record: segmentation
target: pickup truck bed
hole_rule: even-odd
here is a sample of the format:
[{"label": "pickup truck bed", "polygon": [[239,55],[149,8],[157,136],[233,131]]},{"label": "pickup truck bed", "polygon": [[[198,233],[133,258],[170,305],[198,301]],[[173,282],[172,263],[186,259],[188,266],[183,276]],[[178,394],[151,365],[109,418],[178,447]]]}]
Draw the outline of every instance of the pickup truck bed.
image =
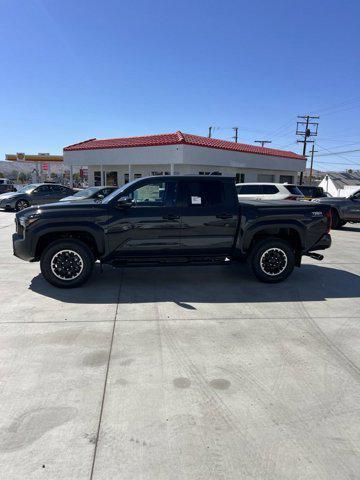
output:
[{"label": "pickup truck bed", "polygon": [[42,273],[49,282],[59,287],[66,288],[78,286],[85,282],[91,274],[95,260],[117,266],[156,263],[196,264],[247,261],[252,271],[260,281],[272,283],[281,281],[289,276],[295,266],[300,266],[302,255],[316,256],[312,252],[325,249],[331,245],[330,230],[330,207],[310,202],[282,201],[254,201],[238,202],[234,180],[226,177],[166,176],[139,179],[120,188],[101,202],[78,203],[64,202],[28,208],[16,215],[16,232],[13,237],[14,254],[27,261],[40,261]]}]

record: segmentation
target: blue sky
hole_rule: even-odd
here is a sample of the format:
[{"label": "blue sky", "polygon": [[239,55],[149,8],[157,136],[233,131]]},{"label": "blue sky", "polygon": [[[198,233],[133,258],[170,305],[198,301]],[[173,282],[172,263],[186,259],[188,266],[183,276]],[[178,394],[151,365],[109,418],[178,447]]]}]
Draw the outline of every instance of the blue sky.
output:
[{"label": "blue sky", "polygon": [[[295,142],[296,114],[317,113],[320,117],[317,168],[360,168],[360,92],[359,31],[360,5],[358,1],[322,0],[302,3],[288,0],[217,1],[95,0],[0,0],[0,108],[0,160],[7,153],[23,152],[32,153],[43,152],[60,153],[63,146],[92,137],[102,138],[182,131],[206,136],[209,125],[217,126],[213,136],[228,139],[233,135],[232,126],[239,126],[239,141],[252,144],[255,139],[271,139],[273,147],[300,151],[302,147]],[[323,156],[329,152],[357,150],[340,155]]]}]

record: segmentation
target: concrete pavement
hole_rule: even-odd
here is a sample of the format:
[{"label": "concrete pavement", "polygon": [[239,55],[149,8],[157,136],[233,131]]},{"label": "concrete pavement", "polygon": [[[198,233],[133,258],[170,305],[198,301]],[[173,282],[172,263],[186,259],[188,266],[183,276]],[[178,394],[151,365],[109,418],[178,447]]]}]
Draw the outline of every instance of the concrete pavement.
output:
[{"label": "concrete pavement", "polygon": [[46,283],[39,274],[39,265],[22,262],[12,256],[10,237],[14,229],[13,214],[0,211],[0,393],[0,477],[10,479],[129,479],[133,480],[304,479],[356,479],[360,470],[360,369],[360,247],[360,227],[354,226],[333,232],[333,245],[321,263],[307,259],[288,281],[279,285],[263,285],[251,278],[244,267],[169,267],[114,270],[108,267],[82,288],[69,291],[58,290]]}]

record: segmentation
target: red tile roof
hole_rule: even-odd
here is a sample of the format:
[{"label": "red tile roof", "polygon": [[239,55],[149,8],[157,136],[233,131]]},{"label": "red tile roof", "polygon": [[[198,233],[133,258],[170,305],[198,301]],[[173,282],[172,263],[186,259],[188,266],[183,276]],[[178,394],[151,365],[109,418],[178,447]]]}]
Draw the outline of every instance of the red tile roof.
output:
[{"label": "red tile roof", "polygon": [[174,133],[153,135],[134,137],[117,138],[109,139],[90,139],[64,148],[64,151],[91,150],[100,149],[112,149],[121,148],[142,147],[172,145],[183,144],[211,148],[249,153],[298,159],[305,160],[303,156],[290,151],[281,150],[227,141],[219,139],[205,137],[183,133],[179,131]]}]

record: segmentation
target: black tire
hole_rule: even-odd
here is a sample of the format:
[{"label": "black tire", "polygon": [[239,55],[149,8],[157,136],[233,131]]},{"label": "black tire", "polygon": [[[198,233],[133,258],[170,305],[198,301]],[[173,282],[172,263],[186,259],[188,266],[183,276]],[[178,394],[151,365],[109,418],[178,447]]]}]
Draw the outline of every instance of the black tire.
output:
[{"label": "black tire", "polygon": [[60,288],[73,288],[78,287],[85,283],[91,276],[95,260],[94,255],[86,244],[78,240],[72,239],[67,240],[66,239],[53,242],[44,250],[41,256],[40,263],[41,272],[47,281],[53,285]]},{"label": "black tire", "polygon": [[334,229],[339,229],[347,223],[341,220],[337,210],[333,209],[331,213],[332,217],[331,224],[331,228]]},{"label": "black tire", "polygon": [[287,241],[273,237],[258,241],[253,247],[248,258],[248,264],[252,272],[259,281],[267,283],[277,283],[286,279],[293,271],[295,264],[295,253],[293,248]]},{"label": "black tire", "polygon": [[27,200],[21,199],[17,201],[15,205],[15,210],[18,211],[24,210],[26,208],[30,207],[30,203]]}]

